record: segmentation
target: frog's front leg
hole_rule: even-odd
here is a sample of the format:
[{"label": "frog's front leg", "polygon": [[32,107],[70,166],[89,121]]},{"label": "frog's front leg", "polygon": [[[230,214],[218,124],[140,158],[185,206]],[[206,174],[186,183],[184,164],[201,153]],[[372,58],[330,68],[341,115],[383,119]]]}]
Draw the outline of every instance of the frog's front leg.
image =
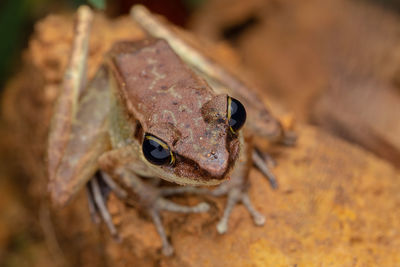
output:
[{"label": "frog's front leg", "polygon": [[[169,242],[162,224],[160,212],[165,210],[166,211],[185,213],[196,213],[208,211],[209,207],[207,203],[203,202],[191,207],[177,204],[165,198],[166,195],[171,195],[171,188],[167,188],[157,187],[150,183],[144,181],[140,176],[150,177],[152,174],[146,165],[138,156],[137,149],[133,146],[129,146],[110,151],[102,155],[99,160],[100,169],[110,175],[123,189],[127,191],[126,195],[116,194],[127,202],[137,206],[146,212],[151,218],[162,241],[162,250],[164,255],[171,255],[173,252],[173,248]],[[108,226],[108,227],[113,234],[113,227]],[[176,193],[186,193],[177,191]]]},{"label": "frog's front leg", "polygon": [[[203,188],[189,187],[173,188],[166,190],[165,194],[184,193],[191,193],[201,195],[211,195],[216,197],[227,196],[227,202],[222,217],[217,225],[217,231],[221,234],[225,233],[228,229],[228,224],[230,215],[234,207],[241,202],[246,208],[252,217],[254,222],[258,226],[262,226],[265,222],[265,217],[255,209],[248,195],[248,189],[250,185],[248,177],[251,166],[253,162],[253,149],[248,136],[245,142],[242,134],[240,137],[242,144],[238,162],[236,164],[230,176],[230,179],[220,185],[215,189],[211,191],[207,189]],[[274,185],[275,179],[270,183]]]},{"label": "frog's front leg", "polygon": [[265,221],[265,217],[254,208],[248,194],[249,182],[248,177],[250,169],[252,162],[252,150],[251,146],[249,142],[244,142],[241,149],[239,161],[236,164],[231,176],[230,180],[222,184],[213,191],[211,193],[212,195],[217,196],[227,195],[227,201],[225,209],[223,215],[221,219],[217,225],[217,231],[222,234],[226,232],[228,228],[229,217],[234,207],[240,202],[244,205],[252,217],[255,224],[259,226],[264,225]]}]

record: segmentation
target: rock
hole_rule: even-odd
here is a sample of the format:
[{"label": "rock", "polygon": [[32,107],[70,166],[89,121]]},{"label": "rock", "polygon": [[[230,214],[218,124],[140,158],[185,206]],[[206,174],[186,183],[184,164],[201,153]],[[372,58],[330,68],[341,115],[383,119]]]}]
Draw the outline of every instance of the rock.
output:
[{"label": "rock", "polygon": [[[400,261],[400,174],[391,165],[368,152],[332,136],[317,128],[301,124],[297,130],[300,136],[298,144],[294,148],[269,146],[270,151],[279,164],[273,171],[279,179],[279,189],[274,191],[257,170],[253,169],[250,174],[250,196],[256,207],[266,215],[267,220],[264,227],[256,227],[243,207],[239,205],[232,213],[228,233],[224,235],[216,234],[216,223],[223,210],[225,199],[188,196],[172,198],[177,202],[193,205],[203,200],[208,201],[212,206],[210,213],[185,215],[163,212],[163,222],[175,248],[175,256],[169,258],[161,255],[161,243],[153,225],[148,218],[133,208],[126,205],[111,194],[107,204],[123,240],[120,244],[113,240],[103,224],[97,227],[91,223],[84,191],[64,210],[54,210],[49,207],[46,191],[46,178],[44,174],[46,134],[52,107],[68,56],[73,20],[64,17],[52,16],[39,23],[25,56],[25,66],[7,89],[3,101],[3,118],[10,141],[7,145],[18,155],[20,170],[30,182],[19,187],[27,193],[27,201],[42,204],[32,208],[31,213],[40,215],[36,224],[41,225],[49,253],[52,257],[53,265],[62,264],[84,266],[305,266],[323,265],[342,266],[366,266],[370,265],[393,266]],[[93,74],[101,60],[102,55],[115,39],[139,39],[143,35],[126,17],[113,22],[97,16],[91,46],[89,74]],[[61,35],[53,30],[56,26],[65,33]]]}]

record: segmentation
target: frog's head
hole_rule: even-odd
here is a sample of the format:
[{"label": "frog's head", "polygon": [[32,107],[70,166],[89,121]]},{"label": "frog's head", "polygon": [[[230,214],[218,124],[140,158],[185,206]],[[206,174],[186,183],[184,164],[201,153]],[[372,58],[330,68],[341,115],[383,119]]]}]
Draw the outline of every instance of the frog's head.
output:
[{"label": "frog's head", "polygon": [[143,158],[150,164],[160,177],[166,180],[181,184],[204,185],[216,185],[228,178],[230,171],[239,157],[240,146],[243,141],[243,137],[240,130],[246,120],[246,112],[242,104],[237,100],[225,95],[209,97],[202,103],[178,103],[176,109],[165,110],[155,113],[163,117],[158,119],[158,123],[150,125],[143,134],[142,146]]},{"label": "frog's head", "polygon": [[217,95],[205,80],[186,65],[174,52],[165,40],[156,39],[132,43],[121,43],[115,47],[110,55],[108,63],[113,74],[117,92],[126,109],[126,113],[139,122],[140,129],[135,131],[135,139],[142,144],[142,159],[155,174],[163,179],[181,184],[208,185],[218,184],[228,178],[230,171],[239,157],[240,145],[243,138],[239,131],[245,120],[246,112],[242,104],[236,100],[225,95]]}]

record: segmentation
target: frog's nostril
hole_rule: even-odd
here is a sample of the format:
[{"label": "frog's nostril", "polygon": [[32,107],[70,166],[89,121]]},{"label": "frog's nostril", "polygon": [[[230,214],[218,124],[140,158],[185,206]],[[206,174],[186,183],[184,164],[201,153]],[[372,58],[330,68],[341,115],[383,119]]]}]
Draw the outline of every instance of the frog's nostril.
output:
[{"label": "frog's nostril", "polygon": [[226,173],[227,173],[229,164],[229,154],[226,150],[222,153],[217,153],[214,151],[210,151],[212,152],[207,153],[204,156],[203,160],[200,161],[199,166],[202,169],[209,173],[212,177],[219,178],[223,178]]},{"label": "frog's nostril", "polygon": [[209,154],[208,152],[206,156],[212,160],[212,159],[216,159],[214,160],[218,159],[218,156],[216,152],[215,151],[211,151]]}]

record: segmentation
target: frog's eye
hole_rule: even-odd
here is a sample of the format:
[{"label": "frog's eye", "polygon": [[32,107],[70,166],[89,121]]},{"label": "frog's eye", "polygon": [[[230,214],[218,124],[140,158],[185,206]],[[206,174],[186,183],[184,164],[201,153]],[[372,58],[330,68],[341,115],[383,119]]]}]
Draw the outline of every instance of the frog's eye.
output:
[{"label": "frog's eye", "polygon": [[233,133],[235,133],[244,125],[246,118],[246,111],[244,107],[241,102],[240,102],[236,99],[232,98],[228,96],[227,114],[228,122],[230,129]]},{"label": "frog's eye", "polygon": [[145,157],[150,163],[157,165],[173,164],[175,160],[175,159],[172,152],[169,148],[167,144],[161,140],[149,134],[145,134],[144,139],[142,146],[142,150]]}]

